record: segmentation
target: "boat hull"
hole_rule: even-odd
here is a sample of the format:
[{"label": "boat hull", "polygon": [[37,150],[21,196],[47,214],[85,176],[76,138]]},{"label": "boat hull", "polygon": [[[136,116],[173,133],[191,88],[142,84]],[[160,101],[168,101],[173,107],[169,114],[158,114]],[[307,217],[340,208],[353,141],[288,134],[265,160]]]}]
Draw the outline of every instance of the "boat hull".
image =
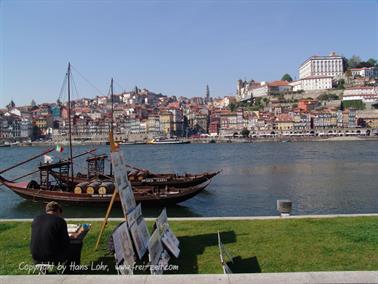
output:
[{"label": "boat hull", "polygon": [[[0,181],[2,183],[15,193],[24,198],[29,200],[46,203],[52,201],[56,201],[64,204],[86,206],[108,206],[113,194],[106,194],[102,195],[98,194],[92,194],[82,193],[78,194],[69,191],[53,190],[41,188],[39,189],[27,188],[27,183],[25,182],[16,183],[10,182],[1,178]],[[209,183],[206,183],[205,185],[181,189],[170,188],[165,191],[158,191],[146,188],[144,190],[137,192],[133,192],[137,203],[142,203],[143,206],[153,207],[160,206],[168,206],[183,202],[193,197],[205,189]],[[115,200],[115,204],[120,204],[119,196],[117,195]]]}]

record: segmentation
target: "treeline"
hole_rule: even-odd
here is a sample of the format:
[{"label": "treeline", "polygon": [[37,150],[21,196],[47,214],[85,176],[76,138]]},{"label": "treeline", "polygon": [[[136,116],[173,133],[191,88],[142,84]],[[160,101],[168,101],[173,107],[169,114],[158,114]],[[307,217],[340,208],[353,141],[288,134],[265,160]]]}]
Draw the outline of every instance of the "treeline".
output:
[{"label": "treeline", "polygon": [[364,61],[358,56],[357,55],[353,55],[351,58],[347,59],[345,59],[345,64],[347,69],[354,68],[374,67],[378,67],[378,63],[376,59],[370,58],[368,60]]}]

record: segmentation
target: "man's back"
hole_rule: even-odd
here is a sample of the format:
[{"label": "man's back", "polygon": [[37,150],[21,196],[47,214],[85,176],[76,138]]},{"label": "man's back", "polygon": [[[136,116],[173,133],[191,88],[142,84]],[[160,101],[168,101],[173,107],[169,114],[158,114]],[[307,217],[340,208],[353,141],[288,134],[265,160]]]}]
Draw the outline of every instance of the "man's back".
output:
[{"label": "man's back", "polygon": [[67,230],[67,225],[64,219],[58,216],[51,214],[44,214],[37,217],[33,220],[32,227],[32,233],[30,247],[33,259],[37,262],[62,262],[66,260],[66,257],[69,246],[69,241],[70,241]]}]

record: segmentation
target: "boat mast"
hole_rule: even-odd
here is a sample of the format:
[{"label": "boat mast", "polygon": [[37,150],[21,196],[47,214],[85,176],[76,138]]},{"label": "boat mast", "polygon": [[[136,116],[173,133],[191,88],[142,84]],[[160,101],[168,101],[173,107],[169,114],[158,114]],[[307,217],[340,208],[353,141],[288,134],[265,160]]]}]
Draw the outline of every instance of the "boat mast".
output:
[{"label": "boat mast", "polygon": [[71,106],[70,87],[70,82],[71,66],[69,61],[68,66],[67,76],[68,88],[68,116],[69,134],[69,140],[70,154],[70,158],[71,176],[71,182],[73,182],[74,175],[73,168],[73,164],[72,145],[71,124]]},{"label": "boat mast", "polygon": [[[113,135],[114,115],[113,116],[114,108],[114,104],[113,87],[113,78],[111,78],[111,125],[110,130],[112,135]],[[110,176],[112,176],[112,163],[110,163]]]}]

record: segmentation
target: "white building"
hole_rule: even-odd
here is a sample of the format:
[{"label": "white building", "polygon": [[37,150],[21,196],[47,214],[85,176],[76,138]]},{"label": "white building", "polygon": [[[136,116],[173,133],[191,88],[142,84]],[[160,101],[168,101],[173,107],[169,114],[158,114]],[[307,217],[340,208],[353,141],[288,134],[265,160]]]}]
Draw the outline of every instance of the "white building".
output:
[{"label": "white building", "polygon": [[366,67],[362,68],[351,68],[351,73],[353,77],[360,76],[366,78],[374,78],[378,77],[378,68],[376,67],[371,67],[369,68]]},{"label": "white building", "polygon": [[292,90],[292,86],[287,81],[283,81],[279,80],[280,81],[266,82],[261,82],[260,85],[255,85],[252,89],[252,97],[256,98],[261,97],[263,97],[271,95],[279,94],[291,91]]},{"label": "white building", "polygon": [[253,98],[268,96],[269,94],[269,87],[267,83],[265,82],[261,82],[261,85],[259,86],[254,87],[252,90],[252,97],[255,97]]},{"label": "white building", "polygon": [[305,90],[319,90],[332,89],[332,81],[333,77],[331,76],[314,76],[312,77],[307,77],[300,80],[301,82],[301,89]]},{"label": "white building", "polygon": [[293,93],[294,92],[302,90],[302,81],[300,80],[296,80],[298,81],[293,81],[288,84],[292,87],[292,89]]},{"label": "white building", "polygon": [[343,97],[343,101],[352,100],[361,100],[364,102],[373,103],[377,101],[378,101],[378,87],[368,86],[356,86],[358,87],[353,87],[345,89],[344,92]]},{"label": "white building", "polygon": [[299,78],[301,79],[309,77],[318,76],[330,76],[336,78],[342,76],[344,71],[343,62],[343,57],[339,56],[332,52],[329,56],[313,56],[307,59],[299,68]]}]

